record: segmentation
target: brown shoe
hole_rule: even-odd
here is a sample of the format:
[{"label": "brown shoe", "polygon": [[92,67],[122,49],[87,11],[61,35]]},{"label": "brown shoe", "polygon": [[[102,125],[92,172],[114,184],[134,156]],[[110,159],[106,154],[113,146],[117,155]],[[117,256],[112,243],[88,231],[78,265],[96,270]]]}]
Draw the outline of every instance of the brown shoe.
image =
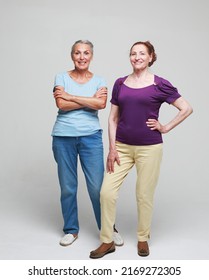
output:
[{"label": "brown shoe", "polygon": [[98,258],[102,258],[104,256],[109,253],[111,253],[115,251],[115,246],[114,242],[110,242],[112,243],[103,243],[95,250],[90,252],[90,256],[89,257],[94,259]]},{"label": "brown shoe", "polygon": [[149,254],[149,247],[147,241],[141,242],[139,240],[138,244],[137,249],[138,247],[138,255],[144,257],[148,256]]}]

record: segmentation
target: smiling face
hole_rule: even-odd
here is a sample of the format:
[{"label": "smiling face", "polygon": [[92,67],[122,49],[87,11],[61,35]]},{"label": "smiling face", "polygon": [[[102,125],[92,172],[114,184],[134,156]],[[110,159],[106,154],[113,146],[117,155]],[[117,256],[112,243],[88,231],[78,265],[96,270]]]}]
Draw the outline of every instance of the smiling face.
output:
[{"label": "smiling face", "polygon": [[79,43],[75,45],[72,51],[71,56],[74,63],[76,69],[79,70],[88,70],[90,62],[91,62],[93,55],[92,48],[87,44]]},{"label": "smiling face", "polygon": [[152,60],[152,55],[149,54],[147,47],[143,44],[138,44],[133,46],[130,52],[130,61],[135,71],[139,70],[143,70],[147,68]]}]

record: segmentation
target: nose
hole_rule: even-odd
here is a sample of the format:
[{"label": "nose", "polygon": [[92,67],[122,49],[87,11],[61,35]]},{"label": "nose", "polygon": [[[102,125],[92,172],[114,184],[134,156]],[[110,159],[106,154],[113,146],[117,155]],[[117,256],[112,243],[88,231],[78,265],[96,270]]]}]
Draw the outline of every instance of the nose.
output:
[{"label": "nose", "polygon": [[84,59],[84,54],[82,52],[80,55],[80,59]]}]

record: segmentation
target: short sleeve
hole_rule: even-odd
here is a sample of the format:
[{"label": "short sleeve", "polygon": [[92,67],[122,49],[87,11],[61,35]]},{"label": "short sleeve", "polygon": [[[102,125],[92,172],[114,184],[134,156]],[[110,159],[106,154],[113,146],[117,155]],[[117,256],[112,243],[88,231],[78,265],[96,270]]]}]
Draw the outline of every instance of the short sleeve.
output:
[{"label": "short sleeve", "polygon": [[125,77],[121,78],[119,78],[115,81],[112,92],[112,97],[110,101],[113,105],[115,105],[119,106],[118,99],[120,88],[123,83],[127,77],[126,75]]},{"label": "short sleeve", "polygon": [[65,86],[63,74],[61,73],[60,73],[56,75],[54,81],[54,86],[63,86],[64,87]]},{"label": "short sleeve", "polygon": [[160,78],[155,85],[156,91],[160,92],[161,97],[161,101],[163,102],[167,102],[169,104],[173,103],[176,100],[181,96],[176,87],[173,86],[168,80],[161,78]]},{"label": "short sleeve", "polygon": [[107,85],[106,80],[102,77],[98,77],[98,85],[97,88],[98,86],[97,90],[98,89],[102,87],[107,87]]}]

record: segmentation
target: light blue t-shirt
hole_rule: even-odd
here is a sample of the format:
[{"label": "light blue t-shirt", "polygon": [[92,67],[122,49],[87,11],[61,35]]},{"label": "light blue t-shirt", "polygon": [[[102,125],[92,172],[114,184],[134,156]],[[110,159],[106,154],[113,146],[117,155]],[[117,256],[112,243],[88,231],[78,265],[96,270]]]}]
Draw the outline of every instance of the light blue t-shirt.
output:
[{"label": "light blue t-shirt", "polygon": [[[91,135],[95,133],[101,129],[98,116],[98,111],[88,108],[79,109],[67,111],[58,110],[58,114],[52,132],[52,136],[73,136],[71,137]],[[106,82],[102,77],[95,75],[88,82],[84,84],[77,84],[69,75],[66,71],[56,75],[55,79],[54,86],[63,86],[66,92],[74,95],[79,96],[92,97],[96,92],[100,88],[106,86]]]}]

